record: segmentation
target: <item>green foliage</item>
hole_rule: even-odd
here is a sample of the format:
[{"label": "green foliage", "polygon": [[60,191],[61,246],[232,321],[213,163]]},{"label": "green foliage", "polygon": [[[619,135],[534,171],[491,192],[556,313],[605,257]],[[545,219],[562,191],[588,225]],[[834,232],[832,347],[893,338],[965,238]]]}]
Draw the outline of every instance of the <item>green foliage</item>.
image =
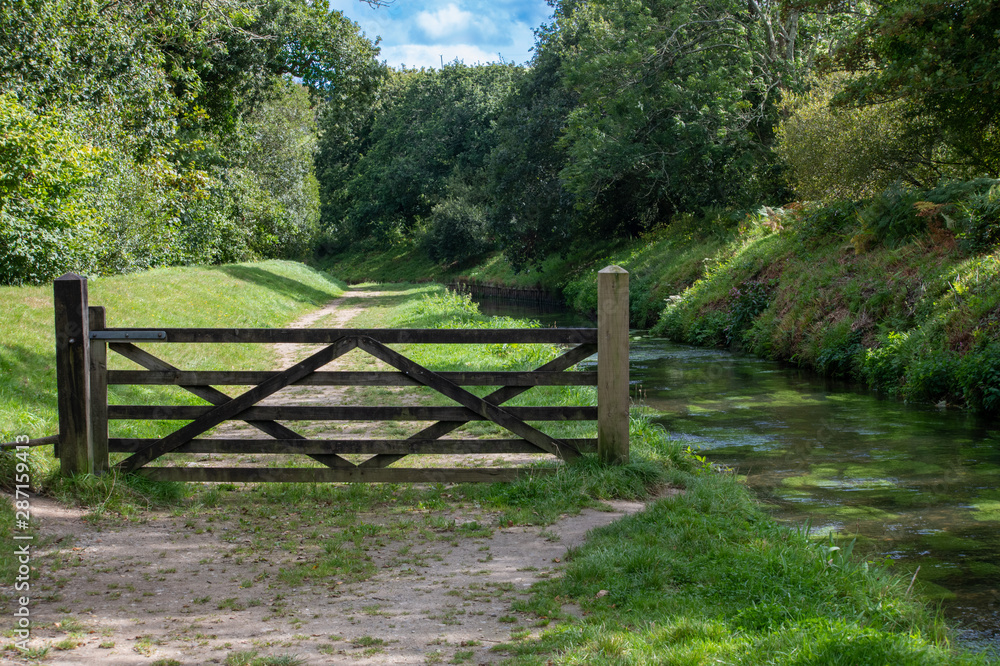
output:
[{"label": "green foliage", "polygon": [[[419,222],[430,218],[434,206],[446,200],[450,182],[460,183],[475,177],[491,145],[491,127],[520,70],[507,64],[469,67],[455,61],[440,70],[408,70],[395,73],[380,94],[380,99],[372,112],[368,128],[359,132],[354,149],[360,155],[349,169],[334,164],[324,172],[324,227],[342,242],[368,241],[383,246],[411,237]],[[457,219],[444,208],[437,220],[446,227]],[[448,251],[448,255],[475,253],[474,248],[464,252]],[[470,216],[459,214],[467,223]],[[324,122],[333,122],[338,118],[330,117]]]},{"label": "green foliage", "polygon": [[903,138],[909,126],[905,113],[905,103],[897,101],[863,107],[833,108],[829,103],[851,80],[842,75],[831,75],[815,81],[807,93],[789,95],[782,103],[783,112],[789,114],[778,127],[776,152],[790,166],[789,177],[800,200],[867,199],[898,181],[928,187],[942,176],[939,163],[946,156],[929,154],[925,147]]},{"label": "green foliage", "polygon": [[[302,0],[274,0],[261,4],[230,0],[205,4],[183,0],[154,3],[96,3],[89,0],[17,0],[0,3],[0,46],[5,54],[0,71],[4,124],[25,113],[36,116],[15,132],[1,131],[12,152],[0,159],[20,191],[3,193],[1,232],[10,256],[0,259],[0,283],[41,281],[66,270],[104,274],[182,263],[213,263],[279,256],[303,257],[311,251],[318,224],[318,188],[313,163],[317,134],[315,108],[327,96],[343,101],[370,93],[384,69],[376,60],[378,49],[342,13]],[[290,81],[297,76],[308,88]]]},{"label": "green foliage", "polygon": [[974,193],[958,205],[959,214],[962,220],[962,227],[958,234],[959,241],[965,250],[971,253],[978,253],[990,250],[1000,244],[1000,184],[993,182],[992,186],[985,192]]},{"label": "green foliage", "polygon": [[81,229],[94,213],[83,202],[82,193],[96,173],[98,152],[82,139],[69,124],[55,113],[37,113],[20,104],[12,94],[0,94],[0,283],[15,284],[45,280],[57,276],[65,266],[77,263],[85,237]]},{"label": "green foliage", "polygon": [[919,193],[896,183],[874,197],[860,210],[859,217],[863,224],[862,234],[870,234],[873,238],[890,246],[896,246],[927,230],[927,219],[919,214],[919,210],[915,204],[922,199]]},{"label": "green foliage", "polygon": [[770,304],[772,291],[777,281],[771,280],[752,279],[734,287],[730,291],[727,307],[728,321],[724,331],[726,345],[733,346],[741,343],[743,333],[751,326],[755,318],[759,316]]},{"label": "green foliage", "polygon": [[1000,413],[1000,343],[993,342],[979,351],[968,354],[962,360],[957,370],[958,380],[962,388],[963,397],[968,404],[987,413],[994,414]]},{"label": "green foliage", "polygon": [[537,49],[534,60],[515,91],[508,98],[495,127],[496,141],[485,164],[483,194],[487,201],[490,232],[514,269],[520,271],[542,262],[547,254],[564,252],[574,238],[574,196],[566,190],[560,173],[567,160],[565,149],[558,144],[570,112],[577,103],[577,94],[563,83],[560,73],[561,64],[560,47],[552,46],[553,42],[563,37],[558,33],[550,31],[541,33],[541,48]]},{"label": "green foliage", "polygon": [[454,193],[432,208],[429,228],[423,240],[423,244],[431,260],[441,263],[465,263],[482,256],[493,249],[488,232],[485,206],[474,201],[467,192],[457,188],[452,188]]},{"label": "green foliage", "polygon": [[[905,382],[902,392],[906,399],[921,402],[926,402],[942,400],[954,401],[963,398],[956,375],[959,365],[959,360],[953,353],[941,352],[918,358],[910,362],[905,372]],[[994,381],[1000,378],[994,376]]]},{"label": "green foliage", "polygon": [[861,331],[851,331],[850,323],[846,321],[833,331],[825,336],[815,362],[816,369],[825,376],[838,377],[850,377],[856,372],[859,361],[865,349],[861,342]]},{"label": "green foliage", "polygon": [[[695,211],[712,204],[739,206],[782,194],[769,169],[768,148],[775,110],[772,82],[791,62],[782,58],[766,63],[756,56],[767,49],[764,25],[774,17],[742,13],[744,8],[726,0],[707,0],[695,3],[664,0],[639,4],[609,0],[585,4],[563,3],[557,11],[557,26],[572,35],[574,47],[564,54],[561,72],[567,84],[580,98],[569,116],[561,144],[568,157],[561,174],[580,214],[578,235],[601,238],[634,235],[681,211]],[[795,53],[794,37],[786,54]],[[734,40],[746,43],[747,47],[733,47]]]},{"label": "green foliage", "polygon": [[815,244],[824,242],[832,236],[843,233],[852,227],[856,222],[858,211],[858,205],[852,201],[831,201],[820,204],[815,204],[805,207],[798,216],[798,232],[804,241]]},{"label": "green foliage", "polygon": [[835,52],[836,66],[861,74],[838,96],[839,103],[857,105],[879,104],[891,100],[902,100],[906,103],[908,120],[916,120],[904,131],[904,139],[927,151],[943,144],[954,150],[958,159],[977,170],[996,176],[1000,167],[1000,109],[995,103],[1000,87],[1000,70],[995,66],[1000,52],[996,37],[1000,24],[1000,6],[989,0],[973,0],[956,5],[939,1],[906,0],[878,5],[853,38],[844,42]]},{"label": "green foliage", "polygon": [[314,172],[313,158],[317,149],[317,125],[306,87],[279,80],[275,83],[267,99],[241,121],[232,138],[232,147],[226,151],[234,165],[233,170],[244,169],[259,187],[265,200],[275,208],[277,218],[268,231],[270,247],[266,245],[257,246],[256,252],[259,256],[304,256],[310,241],[315,236],[319,220],[319,204],[318,185]]}]

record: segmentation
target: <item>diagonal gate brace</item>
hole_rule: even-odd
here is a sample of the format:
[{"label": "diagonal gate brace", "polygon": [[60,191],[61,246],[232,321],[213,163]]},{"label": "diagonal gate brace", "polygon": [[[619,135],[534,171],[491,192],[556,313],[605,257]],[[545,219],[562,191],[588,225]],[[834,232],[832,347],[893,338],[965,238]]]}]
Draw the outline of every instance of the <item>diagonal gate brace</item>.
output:
[{"label": "diagonal gate brace", "polygon": [[356,345],[361,349],[393,366],[427,387],[431,388],[487,419],[505,428],[544,450],[566,460],[573,460],[581,455],[577,449],[538,430],[495,404],[488,402],[428,369],[418,364],[379,342],[367,336],[358,336]]},{"label": "diagonal gate brace", "polygon": [[[179,369],[131,343],[112,343],[108,346],[114,351],[148,370],[156,371],[179,372]],[[249,420],[246,423],[277,439],[290,439],[307,441],[306,437],[275,421]],[[219,405],[231,400],[231,396],[210,386],[179,385],[184,389],[214,405]],[[306,454],[315,460],[333,468],[355,467],[353,463],[335,454]]]},{"label": "diagonal gate brace", "polygon": [[343,337],[301,362],[281,372],[239,396],[217,406],[202,416],[134,454],[117,465],[118,469],[125,472],[133,471],[158,457],[175,449],[200,434],[222,422],[233,418],[266,397],[314,372],[331,361],[358,346],[358,337]]},{"label": "diagonal gate brace", "polygon": [[[538,367],[535,371],[564,371],[591,356],[597,352],[597,345],[592,343],[586,343],[574,347],[558,357]],[[465,425],[468,421],[439,421],[425,428],[411,436],[407,440],[437,439]],[[529,390],[530,386],[504,386],[486,395],[483,399],[488,402],[499,405]],[[379,468],[386,467],[407,456],[398,454],[378,454],[360,463],[357,467],[366,468]]]}]

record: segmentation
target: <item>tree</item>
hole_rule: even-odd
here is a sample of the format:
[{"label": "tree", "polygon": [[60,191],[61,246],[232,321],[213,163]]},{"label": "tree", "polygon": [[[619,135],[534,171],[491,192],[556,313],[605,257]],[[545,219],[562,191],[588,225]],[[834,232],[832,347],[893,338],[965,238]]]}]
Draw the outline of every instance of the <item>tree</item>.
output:
[{"label": "tree", "polygon": [[37,114],[21,105],[11,93],[0,95],[0,284],[18,284],[42,281],[57,276],[64,265],[79,260],[78,256],[84,249],[75,234],[85,225],[92,212],[83,203],[82,194],[85,187],[96,174],[97,152],[56,114]]},{"label": "tree", "polygon": [[[87,164],[101,176],[73,183],[72,197],[47,189],[53,207],[72,200],[93,211],[85,222],[57,225],[61,231],[46,230],[44,215],[12,213],[15,198],[4,202],[6,231],[18,227],[18,239],[70,237],[80,251],[49,253],[54,260],[32,280],[56,270],[116,272],[169,263],[225,261],[302,252],[317,223],[317,189],[312,160],[316,137],[314,105],[346,107],[378,86],[383,68],[377,60],[378,50],[344,15],[312,0],[153,0],[0,0],[0,89],[7,101],[46,127],[62,114],[72,119],[67,136],[107,158]],[[10,157],[11,172],[31,167],[30,149]],[[24,273],[10,262],[0,267],[8,276]],[[294,77],[306,83],[310,92],[290,82]]]},{"label": "tree", "polygon": [[816,81],[808,92],[787,97],[783,105],[788,116],[781,122],[778,133],[777,153],[790,165],[789,175],[797,195],[803,199],[862,199],[871,197],[898,181],[922,189],[930,189],[943,177],[967,177],[971,175],[946,164],[941,149],[906,139],[917,120],[908,109],[906,99],[857,107],[831,107],[831,100],[851,82],[849,76],[832,74]]},{"label": "tree", "polygon": [[566,85],[578,95],[579,102],[569,115],[561,145],[568,158],[560,176],[573,195],[584,226],[575,234],[601,238],[629,236],[669,219],[673,214],[714,205],[744,206],[783,194],[769,154],[780,89],[799,80],[798,13],[782,14],[778,5],[717,0],[682,2],[678,0],[601,0],[582,4],[564,3],[557,12],[556,29],[574,35],[564,54],[561,72]]},{"label": "tree", "polygon": [[319,219],[319,196],[313,161],[317,146],[316,121],[314,111],[310,104],[308,92],[303,85],[282,81],[272,89],[271,99],[259,105],[254,112],[242,120],[235,133],[232,146],[226,150],[231,165],[223,170],[223,177],[240,177],[253,183],[260,193],[259,197],[273,202],[274,220],[269,219],[267,228],[258,226],[256,249],[259,255],[270,256],[283,253],[299,256],[304,254],[307,242],[315,235]]},{"label": "tree", "polygon": [[[517,88],[507,99],[497,121],[494,144],[484,166],[482,197],[487,203],[488,227],[497,247],[503,248],[506,258],[518,271],[539,262],[549,253],[566,248],[572,240],[574,209],[574,196],[564,188],[561,173],[567,161],[566,151],[559,143],[570,113],[576,106],[578,96],[563,84],[560,72],[562,59],[557,48],[550,45],[538,49],[531,65]],[[540,34],[541,45],[561,38],[553,32]]]},{"label": "tree", "polygon": [[961,163],[993,175],[1000,173],[1000,106],[996,102],[1000,95],[1000,4],[989,0],[963,0],[959,3],[937,0],[901,0],[882,4],[847,43],[836,50],[832,66],[858,75],[834,101],[843,106],[866,106],[902,100],[906,102],[907,116],[915,121],[906,133],[906,140],[926,146],[930,150],[943,143],[951,147],[945,161]]},{"label": "tree", "polygon": [[[433,208],[447,197],[450,180],[471,178],[480,169],[492,145],[492,126],[520,70],[512,65],[493,65],[470,67],[455,61],[440,70],[406,70],[392,74],[372,109],[368,126],[359,132],[358,142],[349,148],[325,145],[339,151],[341,162],[324,157],[324,225],[340,231],[345,239],[384,244],[411,237],[421,222],[429,219]],[[334,215],[333,202],[344,206]],[[335,116],[325,122],[339,121],[343,116]]]}]

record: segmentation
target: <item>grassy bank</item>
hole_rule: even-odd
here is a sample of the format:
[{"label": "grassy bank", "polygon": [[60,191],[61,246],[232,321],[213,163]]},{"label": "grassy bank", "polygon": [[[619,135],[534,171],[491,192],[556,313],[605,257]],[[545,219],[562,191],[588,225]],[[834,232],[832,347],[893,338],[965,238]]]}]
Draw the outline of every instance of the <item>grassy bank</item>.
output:
[{"label": "grassy bank", "polygon": [[986,663],[984,659],[949,652],[945,628],[914,602],[904,581],[823,542],[774,524],[750,498],[745,488],[731,478],[711,473],[677,475],[687,489],[683,496],[654,503],[642,512],[594,532],[584,546],[569,554],[565,576],[536,586],[534,597],[522,606],[544,617],[561,617],[561,606],[571,600],[584,610],[583,618],[546,630],[538,640],[512,644],[516,664],[743,664],[886,665]]},{"label": "grassy bank", "polygon": [[[880,391],[909,400],[963,406],[996,416],[1000,409],[1000,186],[978,181],[921,192],[892,189],[866,202],[838,202],[743,213],[712,213],[702,217],[683,216],[641,238],[553,257],[535,271],[515,276],[505,262],[495,255],[476,266],[431,269],[438,278],[466,277],[509,284],[538,284],[563,293],[570,306],[587,312],[596,309],[596,271],[609,264],[618,264],[630,270],[632,324],[679,342],[732,349],[811,368],[825,375],[858,380]],[[378,278],[381,264],[356,256],[332,258],[328,264]],[[406,258],[396,257],[392,265],[406,265],[408,270],[429,270],[413,249]]]}]

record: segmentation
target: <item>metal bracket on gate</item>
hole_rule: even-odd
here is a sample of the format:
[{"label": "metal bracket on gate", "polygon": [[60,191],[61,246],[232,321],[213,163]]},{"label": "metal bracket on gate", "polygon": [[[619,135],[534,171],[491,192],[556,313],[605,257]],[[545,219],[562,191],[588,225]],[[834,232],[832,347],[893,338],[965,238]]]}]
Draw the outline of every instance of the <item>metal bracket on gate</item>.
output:
[{"label": "metal bracket on gate", "polygon": [[158,340],[165,341],[167,336],[165,331],[135,331],[113,330],[90,332],[90,340],[115,341],[138,341],[142,340],[149,341]]}]

